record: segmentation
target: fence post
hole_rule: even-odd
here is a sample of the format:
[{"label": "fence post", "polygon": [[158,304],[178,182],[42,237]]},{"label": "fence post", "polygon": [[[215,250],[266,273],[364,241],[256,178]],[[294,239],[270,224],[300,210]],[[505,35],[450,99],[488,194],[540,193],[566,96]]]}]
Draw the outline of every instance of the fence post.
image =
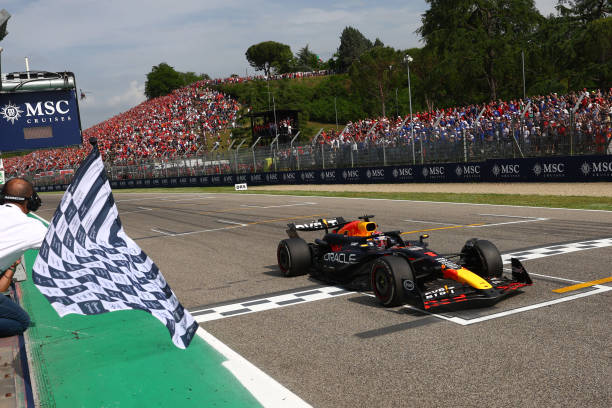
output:
[{"label": "fence post", "polygon": [[464,158],[464,162],[467,162],[467,149],[466,132],[464,128],[463,130],[463,136]]},{"label": "fence post", "polygon": [[385,166],[387,165],[386,154],[386,145],[384,141],[383,142],[383,165]]},{"label": "fence post", "polygon": [[253,171],[253,173],[257,172],[256,163],[255,155],[254,150],[255,147],[261,138],[260,136],[255,142],[252,147],[253,166],[254,170]]},{"label": "fence post", "polygon": [[321,151],[322,165],[323,171],[325,168],[325,161],[324,148],[324,144],[321,144]]}]

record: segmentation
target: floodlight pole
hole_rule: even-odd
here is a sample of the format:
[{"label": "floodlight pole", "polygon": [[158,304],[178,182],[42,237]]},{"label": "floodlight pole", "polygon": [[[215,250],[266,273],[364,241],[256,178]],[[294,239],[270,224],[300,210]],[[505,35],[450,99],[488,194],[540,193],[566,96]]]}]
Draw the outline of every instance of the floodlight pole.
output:
[{"label": "floodlight pole", "polygon": [[411,130],[412,150],[413,162],[413,166],[416,162],[415,156],[414,133],[414,128],[412,111],[411,92],[410,76],[409,65],[414,59],[406,53],[404,60],[407,65],[407,76],[409,92],[409,104],[410,114]]},{"label": "floodlight pole", "polygon": [[522,62],[522,67],[523,85],[523,99],[527,98],[526,97],[526,93],[525,78],[525,67],[524,54],[524,50],[521,50]]}]

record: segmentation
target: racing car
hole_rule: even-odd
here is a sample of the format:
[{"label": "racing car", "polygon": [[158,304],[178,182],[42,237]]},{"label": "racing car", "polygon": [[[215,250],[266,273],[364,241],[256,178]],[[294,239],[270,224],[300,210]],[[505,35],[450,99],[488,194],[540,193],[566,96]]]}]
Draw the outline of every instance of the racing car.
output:
[{"label": "racing car", "polygon": [[[418,241],[404,240],[400,231],[381,232],[372,215],[366,215],[352,221],[347,221],[342,217],[315,220],[304,224],[288,224],[287,234],[289,238],[281,240],[277,248],[277,259],[280,270],[284,276],[295,276],[310,273],[313,278],[350,287],[359,290],[371,290],[383,306],[392,307],[407,304],[423,309],[455,309],[489,306],[514,293],[520,288],[532,285],[531,277],[517,258],[511,258],[511,277],[504,276],[501,254],[495,245],[487,240],[475,238],[467,240],[458,254],[440,254],[428,248],[427,235],[421,235]],[[321,238],[308,243],[298,235],[298,231],[326,231]]]}]

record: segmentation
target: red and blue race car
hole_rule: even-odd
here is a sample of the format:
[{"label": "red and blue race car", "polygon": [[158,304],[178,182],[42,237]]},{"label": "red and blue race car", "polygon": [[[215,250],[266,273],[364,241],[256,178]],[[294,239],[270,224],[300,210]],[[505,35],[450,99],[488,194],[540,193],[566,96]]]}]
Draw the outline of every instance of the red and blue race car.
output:
[{"label": "red and blue race car", "polygon": [[[422,235],[418,241],[404,240],[400,231],[381,232],[372,215],[367,215],[348,222],[344,218],[322,219],[303,224],[288,224],[287,234],[289,238],[281,241],[277,248],[277,261],[283,275],[292,276],[310,273],[314,278],[360,290],[372,290],[382,305],[389,307],[408,304],[427,310],[434,309],[450,309],[480,307],[492,305],[523,287],[532,285],[532,279],[518,259],[511,258],[511,277],[504,276],[501,254],[495,245],[489,241],[475,238],[467,241],[458,254],[441,254],[428,248],[427,235]],[[298,235],[298,231],[325,231],[323,236],[309,243]]]}]

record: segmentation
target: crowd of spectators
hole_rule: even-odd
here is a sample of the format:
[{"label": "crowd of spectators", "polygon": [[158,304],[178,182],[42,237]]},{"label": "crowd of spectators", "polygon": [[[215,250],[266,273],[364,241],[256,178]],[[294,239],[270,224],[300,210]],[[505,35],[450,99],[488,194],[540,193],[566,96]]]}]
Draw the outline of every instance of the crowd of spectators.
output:
[{"label": "crowd of spectators", "polygon": [[215,137],[220,130],[235,125],[239,104],[234,100],[217,91],[207,88],[205,83],[201,81],[175,91],[168,95],[148,100],[125,112],[83,131],[84,145],[80,148],[66,148],[35,151],[25,156],[7,158],[4,163],[7,174],[14,175],[33,173],[43,173],[48,171],[72,168],[78,165],[87,154],[90,148],[88,141],[91,137],[96,137],[104,160],[128,164],[144,159],[171,158],[197,152],[201,147],[207,144],[207,137]]},{"label": "crowd of spectators", "polygon": [[[612,88],[606,91],[599,90],[578,92],[560,96],[554,93],[548,95],[508,101],[494,101],[480,105],[474,105],[427,112],[418,112],[411,116],[391,118],[383,117],[349,122],[342,131],[323,132],[313,142],[339,148],[350,146],[356,151],[382,145],[392,146],[415,143],[419,145],[454,148],[456,144],[464,145],[464,135],[467,143],[485,147],[514,146],[526,154],[560,154],[572,143],[574,151],[583,153],[612,154],[611,136]],[[572,142],[568,136],[572,131]]]},{"label": "crowd of spectators", "polygon": [[[494,101],[484,104],[415,113],[412,117],[382,117],[349,122],[342,131],[323,131],[313,139],[312,144],[325,144],[336,150],[364,151],[372,148],[417,145],[424,156],[433,150],[451,152],[461,150],[468,144],[472,150],[476,145],[485,158],[489,148],[518,148],[521,154],[542,155],[569,153],[568,137],[571,132],[571,151],[581,153],[612,154],[612,88],[608,90],[583,91],[564,95],[552,94],[508,101]],[[92,137],[96,137],[104,159],[119,164],[131,164],[143,160],[169,159],[188,156],[197,152],[213,138],[215,146],[219,147],[219,130],[236,126],[239,103],[223,94],[207,87],[214,83],[243,81],[264,78],[259,77],[233,77],[217,80],[200,81],[165,96],[147,100],[134,108],[83,131],[84,146],[78,147],[36,151],[24,156],[4,159],[7,175],[42,174],[55,170],[75,169],[91,148],[87,142]],[[295,130],[290,118],[278,121],[279,131],[291,135]],[[310,75],[327,75],[326,70],[312,73],[294,73],[271,77],[277,79]],[[270,123],[254,130],[264,133],[276,134]],[[289,157],[295,153],[285,152]]]},{"label": "crowd of spectators", "polygon": [[243,77],[235,75],[225,78],[212,79],[204,81],[206,85],[215,85],[239,83],[255,80],[271,80],[294,79],[331,75],[331,71],[327,70],[316,70],[318,71],[298,72],[293,72],[281,74],[272,74],[268,76],[262,75],[248,75]]}]

